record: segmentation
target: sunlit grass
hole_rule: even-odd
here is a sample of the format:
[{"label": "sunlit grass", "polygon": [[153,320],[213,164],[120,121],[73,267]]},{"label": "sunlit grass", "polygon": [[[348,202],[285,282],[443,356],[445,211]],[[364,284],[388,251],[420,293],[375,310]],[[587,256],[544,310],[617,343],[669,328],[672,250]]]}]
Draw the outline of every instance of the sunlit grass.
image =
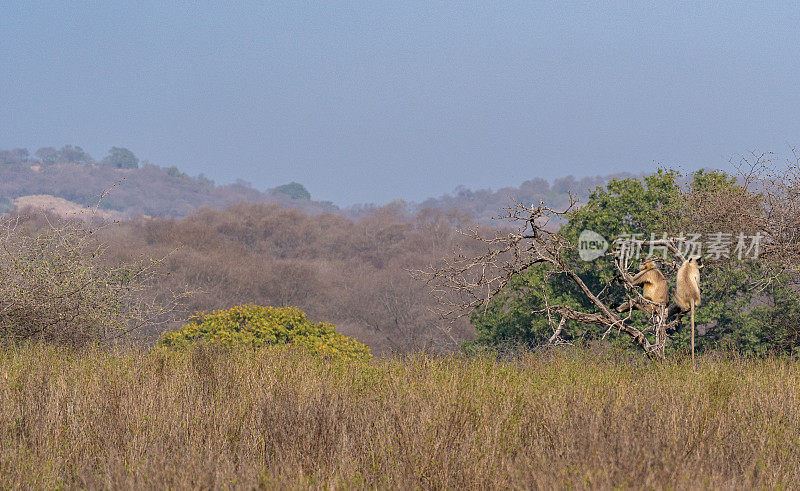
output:
[{"label": "sunlit grass", "polygon": [[433,357],[424,355],[367,361],[316,358],[293,347],[233,350],[202,346],[192,349],[142,352],[67,351],[51,347],[31,346],[0,352],[0,487],[172,487],[253,486],[374,487],[598,487],[787,486],[800,481],[800,367],[793,361],[778,359],[754,360],[705,356],[694,370],[684,358],[659,364],[633,355],[597,349],[530,354],[506,362],[487,357]]}]

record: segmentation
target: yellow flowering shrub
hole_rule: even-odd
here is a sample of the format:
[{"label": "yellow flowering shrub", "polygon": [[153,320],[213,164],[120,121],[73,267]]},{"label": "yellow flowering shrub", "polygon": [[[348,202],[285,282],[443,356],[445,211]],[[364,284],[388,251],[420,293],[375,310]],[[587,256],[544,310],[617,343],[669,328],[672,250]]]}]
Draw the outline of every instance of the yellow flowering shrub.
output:
[{"label": "yellow flowering shrub", "polygon": [[280,308],[248,304],[209,313],[197,313],[181,329],[165,333],[159,343],[164,346],[181,346],[199,340],[228,345],[246,345],[255,347],[280,344],[292,344],[305,347],[315,354],[356,359],[364,359],[372,357],[369,348],[356,340],[336,332],[333,324],[310,321],[304,312],[295,307]]}]

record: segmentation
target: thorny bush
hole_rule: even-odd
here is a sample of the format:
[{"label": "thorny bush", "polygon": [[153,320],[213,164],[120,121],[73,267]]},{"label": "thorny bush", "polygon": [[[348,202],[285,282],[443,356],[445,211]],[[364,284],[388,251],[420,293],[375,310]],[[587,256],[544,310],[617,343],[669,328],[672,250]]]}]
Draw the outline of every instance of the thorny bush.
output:
[{"label": "thorny bush", "polygon": [[102,260],[106,248],[95,238],[99,225],[77,219],[61,221],[48,220],[48,225],[35,231],[26,226],[25,219],[19,216],[5,219],[0,225],[0,341],[5,343],[32,340],[61,343],[77,346],[93,343],[105,343],[125,337],[144,327],[150,327],[167,321],[181,295],[172,295],[170,299],[157,298],[149,287],[158,276],[158,260],[144,259],[120,265],[110,266]]}]

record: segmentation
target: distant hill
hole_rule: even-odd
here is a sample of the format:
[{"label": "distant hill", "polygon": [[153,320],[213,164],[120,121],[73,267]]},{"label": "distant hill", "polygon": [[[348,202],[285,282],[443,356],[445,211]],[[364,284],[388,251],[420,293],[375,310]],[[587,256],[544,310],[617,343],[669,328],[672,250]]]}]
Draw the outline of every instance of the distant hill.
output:
[{"label": "distant hill", "polygon": [[[37,150],[32,156],[27,149],[0,150],[0,214],[15,206],[30,206],[74,212],[75,208],[99,206],[104,216],[124,217],[141,215],[171,217],[184,217],[203,206],[221,209],[240,202],[280,204],[287,208],[299,209],[312,213],[333,212],[353,218],[370,214],[379,207],[369,204],[342,209],[327,201],[315,201],[303,185],[293,182],[261,192],[242,180],[226,185],[218,185],[202,175],[192,177],[174,167],[160,167],[145,161],[141,163],[129,149],[113,147],[103,159],[96,161],[80,147],[67,145],[59,149],[48,147]],[[485,224],[500,214],[503,208],[517,202],[538,204],[540,200],[555,208],[563,208],[569,201],[570,190],[579,201],[586,201],[591,190],[614,178],[633,177],[632,173],[576,179],[571,176],[555,180],[552,184],[540,177],[525,181],[518,187],[508,187],[493,191],[489,189],[471,190],[461,186],[452,193],[410,204],[400,200],[394,203],[412,213],[425,208],[444,210],[456,209]]]},{"label": "distant hill", "polygon": [[417,205],[422,208],[446,209],[458,209],[469,214],[477,220],[484,223],[490,221],[502,213],[502,209],[517,203],[538,205],[540,201],[555,209],[564,209],[569,203],[569,193],[572,192],[573,196],[580,202],[586,202],[591,192],[598,186],[606,185],[611,179],[637,177],[633,174],[627,173],[622,173],[605,176],[586,177],[579,179],[569,176],[555,180],[552,184],[542,178],[536,178],[524,182],[518,187],[507,187],[494,191],[487,189],[473,190],[463,187],[456,188],[453,193],[443,195],[437,198],[430,198]]},{"label": "distant hill", "polygon": [[0,212],[16,204],[33,204],[37,201],[26,197],[47,195],[86,207],[97,206],[102,210],[111,211],[123,216],[146,215],[184,217],[203,205],[220,209],[239,202],[274,203],[311,212],[330,212],[339,210],[331,202],[313,201],[307,190],[300,183],[291,183],[261,192],[242,180],[230,185],[217,185],[211,180],[203,176],[192,177],[174,167],[164,168],[145,162],[140,167],[138,159],[127,149],[114,148],[108,157],[97,163],[79,147],[65,146],[61,150],[41,149],[32,157],[26,149],[0,150]]}]

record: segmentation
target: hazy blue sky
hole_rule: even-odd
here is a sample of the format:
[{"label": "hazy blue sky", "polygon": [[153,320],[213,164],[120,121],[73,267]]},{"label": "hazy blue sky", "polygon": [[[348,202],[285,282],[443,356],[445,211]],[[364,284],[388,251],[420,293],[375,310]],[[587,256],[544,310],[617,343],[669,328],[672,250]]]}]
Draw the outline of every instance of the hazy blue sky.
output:
[{"label": "hazy blue sky", "polygon": [[81,145],[98,159],[112,146],[123,146],[159,165],[176,165],[194,175],[202,172],[221,183],[243,178],[261,189],[296,180],[306,185],[314,197],[344,204],[367,201],[384,202],[397,197],[414,200],[447,192],[460,183],[474,188],[516,185],[529,178],[648,170],[662,164],[690,170],[701,166],[724,167],[730,156],[750,150],[786,151],[788,144],[800,144],[800,13],[791,3],[671,3],[604,2],[602,7],[571,3],[507,2],[225,2],[224,6],[201,2],[0,2],[0,148]]}]

